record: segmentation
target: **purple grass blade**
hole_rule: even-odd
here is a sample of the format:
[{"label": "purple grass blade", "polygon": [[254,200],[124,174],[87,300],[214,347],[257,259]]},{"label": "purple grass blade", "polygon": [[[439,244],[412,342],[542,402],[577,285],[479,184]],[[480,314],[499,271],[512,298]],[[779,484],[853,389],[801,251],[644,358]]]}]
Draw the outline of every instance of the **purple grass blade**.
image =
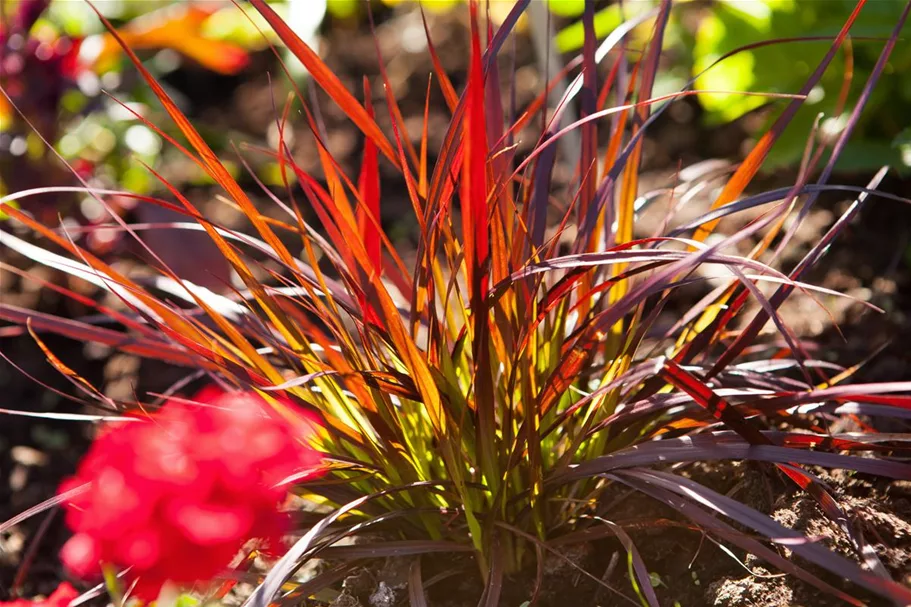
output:
[{"label": "purple grass blade", "polygon": [[628,553],[631,561],[640,592],[645,598],[650,607],[659,607],[658,599],[651,581],[651,577],[647,567],[634,543],[629,535],[622,527],[611,521],[596,517],[596,519],[606,525],[610,530],[618,539]]},{"label": "purple grass blade", "polygon": [[911,420],[911,410],[898,410],[882,405],[874,405],[859,403],[849,403],[839,406],[831,406],[830,410],[825,406],[815,410],[821,413],[828,411],[836,415],[860,415],[864,416]]},{"label": "purple grass blade", "polygon": [[[539,249],[543,246],[547,221],[547,211],[549,195],[551,190],[552,175],[557,153],[557,146],[549,145],[536,160],[533,172],[531,197],[529,201],[528,220],[531,237],[527,254]],[[553,133],[545,133],[543,142],[551,137]]]},{"label": "purple grass blade", "polygon": [[437,553],[473,552],[473,546],[446,541],[426,540],[401,540],[399,541],[388,541],[380,543],[368,543],[345,546],[329,547],[321,550],[320,555],[326,558],[351,559],[379,558],[398,557]]},{"label": "purple grass blade", "polygon": [[[706,376],[711,377],[715,375],[728,365],[746,346],[754,341],[759,332],[770,316],[776,316],[774,312],[790,294],[793,288],[789,285],[781,285],[769,300],[769,307],[764,306],[737,338],[718,359],[715,365]],[[834,239],[856,215],[865,203],[867,196],[865,192],[860,194],[851,206],[813,247],[790,274],[791,279],[798,279],[805,269],[812,266],[828,249]],[[866,189],[875,190],[884,178],[887,171],[885,167],[880,170],[868,184]],[[818,195],[813,193],[808,204]]]},{"label": "purple grass blade", "polygon": [[514,28],[522,14],[527,8],[531,0],[517,0],[512,8],[500,25],[484,54],[485,73],[489,71],[496,60],[502,46]]},{"label": "purple grass blade", "polygon": [[[832,153],[817,182],[819,186],[827,182],[856,125],[889,58],[911,10],[911,2],[907,2],[871,73],[851,114],[833,149]],[[746,345],[752,342],[766,321],[765,312],[761,310],[721,357],[713,370],[715,372],[741,352]],[[792,272],[792,276],[796,278],[819,259],[828,247],[828,242],[843,228],[844,224],[836,224],[823,241],[818,242]],[[785,235],[776,252],[777,256],[790,239],[819,195],[814,193],[810,195],[801,210],[796,221]],[[778,307],[792,291],[785,286],[781,286],[771,298],[772,306]],[[878,184],[885,175],[883,168],[870,183]],[[859,196],[858,205],[864,201]],[[874,190],[876,186],[867,186]]]},{"label": "purple grass blade", "polygon": [[[595,58],[594,2],[585,2],[582,18],[584,36],[583,43],[582,86],[579,92],[579,100],[580,118],[584,119],[596,112],[598,88]],[[593,121],[584,123],[581,129],[581,151],[578,171],[580,183],[580,192],[579,201],[576,207],[577,219],[581,225],[594,196],[598,170],[597,163],[597,123]],[[577,250],[586,250],[590,234],[582,231],[576,245]]]},{"label": "purple grass blade", "polygon": [[[667,236],[673,237],[680,236],[697,229],[700,225],[748,210],[785,199],[793,189],[789,187],[784,187],[753,195],[727,204],[710,211],[669,232]],[[895,194],[862,187],[845,185],[813,184],[807,184],[793,194],[798,195],[826,192],[846,192],[863,193],[872,196],[904,203],[911,204],[911,199],[899,196]]]},{"label": "purple grass blade", "polygon": [[[701,437],[682,437],[648,442],[569,466],[567,471],[548,480],[550,484],[559,485],[625,468],[674,463],[682,463],[699,461],[740,460],[764,461],[777,464],[793,463],[843,469],[901,480],[911,480],[911,464],[893,460],[861,457],[771,445],[753,445],[727,437],[722,440],[712,434]],[[777,436],[772,433],[769,438]]]},{"label": "purple grass blade", "polygon": [[[612,192],[614,184],[621,171],[625,167],[629,156],[638,144],[639,136],[639,131],[643,132],[650,122],[646,117],[646,121],[642,124],[608,172],[608,176],[594,193],[592,204],[587,207],[588,212],[580,215],[581,222],[580,233],[582,237],[581,241],[587,240],[596,226],[596,220],[601,210],[608,200],[608,194]],[[648,54],[644,61],[644,67],[638,96],[640,100],[651,98],[655,80],[658,71],[665,32],[670,14],[671,4],[670,0],[662,0],[657,16],[648,48]],[[644,111],[645,117],[653,112],[653,106],[647,106]],[[610,222],[604,228],[610,231]],[[611,241],[614,235],[611,229]],[[618,88],[618,95],[623,93]],[[669,101],[667,105],[673,102]]]},{"label": "purple grass blade", "polygon": [[307,533],[294,543],[291,547],[278,561],[259,586],[258,585],[243,604],[243,607],[267,607],[278,594],[282,586],[303,563],[312,550],[317,539],[340,518],[351,511],[362,509],[364,505],[377,498],[412,489],[438,487],[441,483],[425,482],[416,482],[408,485],[390,488],[382,491],[360,497],[347,503],[322,519],[307,531]]},{"label": "purple grass blade", "polygon": [[13,527],[36,515],[46,511],[63,503],[70,499],[82,494],[89,490],[91,484],[85,483],[46,500],[26,510],[6,521],[0,524],[0,534],[4,533]]},{"label": "purple grass blade", "polygon": [[[663,472],[642,470],[636,472],[636,476],[646,482],[686,497],[770,538],[785,538],[797,540],[806,540],[805,536],[801,533],[783,526],[769,517],[733,499],[718,493],[685,477]],[[889,579],[884,579],[862,569],[856,564],[818,544],[802,541],[788,544],[789,549],[803,558],[859,585],[874,593],[887,598],[901,605],[911,604],[911,590]]]},{"label": "purple grass blade", "polygon": [[635,470],[624,474],[611,475],[611,477],[667,505],[693,521],[708,531],[736,545],[749,553],[753,554],[785,572],[795,576],[803,581],[852,605],[862,607],[863,603],[818,578],[764,545],[732,527],[680,495],[662,488],[641,478]]},{"label": "purple grass blade", "polygon": [[478,607],[499,607],[500,601],[504,579],[504,556],[502,546],[498,536],[495,532],[491,537],[490,559],[487,583],[483,594],[478,604]]},{"label": "purple grass blade", "polygon": [[425,594],[421,571],[421,561],[419,557],[412,562],[409,569],[408,580],[409,603],[410,607],[428,607],[427,599]]},{"label": "purple grass blade", "polygon": [[317,575],[308,581],[301,584],[278,599],[274,604],[278,607],[299,607],[304,604],[303,600],[325,588],[342,581],[361,566],[356,561],[341,563]]},{"label": "purple grass blade", "polygon": [[829,400],[837,399],[873,403],[884,403],[888,406],[911,411],[911,396],[897,396],[888,397],[883,395],[911,392],[911,381],[898,381],[894,382],[842,385],[792,394],[780,395],[760,401],[747,403],[752,406],[766,410],[770,408],[782,409],[810,403],[819,403]]}]

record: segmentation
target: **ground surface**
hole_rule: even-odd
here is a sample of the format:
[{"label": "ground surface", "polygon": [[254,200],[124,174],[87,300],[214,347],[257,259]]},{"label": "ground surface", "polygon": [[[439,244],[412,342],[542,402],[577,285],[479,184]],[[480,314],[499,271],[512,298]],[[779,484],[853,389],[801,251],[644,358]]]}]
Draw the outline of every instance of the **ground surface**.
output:
[{"label": "ground surface", "polygon": [[[872,201],[810,277],[811,282],[857,295],[887,310],[879,316],[854,305],[839,305],[831,310],[844,335],[843,340],[825,312],[809,303],[785,307],[784,318],[799,335],[816,338],[821,358],[852,364],[883,348],[857,375],[862,381],[911,378],[911,355],[906,347],[911,335],[911,272],[907,255],[911,241],[911,208],[892,202]],[[630,523],[630,533],[655,577],[662,604],[777,607],[785,605],[814,607],[836,603],[826,597],[747,558],[743,565],[697,532],[674,525],[674,515],[643,497],[631,496],[622,501],[613,520]],[[5,416],[0,421],[0,522],[53,495],[61,478],[71,472],[88,443],[90,428],[75,423]],[[237,79],[219,79],[206,87],[204,74],[189,68],[172,75],[170,83],[185,93],[193,114],[214,128],[226,128],[241,138],[262,139],[274,118],[269,82],[263,67],[271,64],[267,55],[255,59],[253,68]],[[887,484],[864,478],[831,476],[829,480],[847,509],[858,516],[867,537],[896,578],[911,584],[911,485]],[[718,491],[735,496],[789,526],[803,530],[838,550],[845,550],[845,542],[804,497],[789,490],[776,473],[767,468],[731,464],[694,468],[690,473]],[[59,517],[53,514],[36,517],[0,537],[0,600],[14,585],[26,595],[51,592],[62,576],[55,555],[67,535]],[[646,169],[656,182],[678,165],[716,156],[737,162],[746,136],[738,125],[708,130],[699,125],[697,108],[692,103],[655,127],[647,146]],[[0,406],[35,412],[76,412],[81,408],[48,388],[71,394],[74,387],[48,365],[41,350],[27,337],[0,338],[3,354],[30,377],[0,360]],[[67,340],[47,338],[47,345],[68,365],[114,397],[164,389],[181,375],[165,367]],[[381,22],[379,35],[407,121],[421,118],[429,61],[400,48],[392,31],[416,25],[408,20]],[[614,605],[611,592],[580,575],[577,570],[558,561],[550,563],[540,597],[543,605]],[[358,88],[361,73],[376,74],[373,44],[369,37],[339,30],[328,35],[325,56],[352,89]],[[425,580],[450,569],[461,573],[442,578],[427,590],[434,607],[461,607],[480,593],[473,562],[436,560],[425,563]],[[397,563],[371,565],[360,578],[347,581],[349,604],[394,605],[403,597]],[[615,541],[598,541],[566,556],[610,585],[629,593],[624,552]],[[6,301],[72,317],[86,311],[7,273],[0,278],[0,296]],[[461,24],[450,19],[438,21],[433,32],[444,63],[458,87],[467,56]],[[357,167],[360,137],[332,106],[322,99],[330,147],[349,169]],[[398,221],[406,204],[401,183],[384,184],[383,220],[407,250],[412,225]],[[833,221],[845,199],[824,197],[799,233],[798,254]],[[503,605],[517,605],[528,598],[533,578],[518,578],[505,592]],[[204,187],[190,192],[208,211],[232,220]],[[431,149],[438,149],[447,118],[436,108],[431,114]],[[911,197],[911,181],[891,177],[882,188]],[[533,72],[517,70],[520,96],[534,90]],[[667,527],[642,529],[635,525],[636,519],[648,516],[670,520]],[[316,168],[312,148],[300,144],[295,151],[305,168]],[[532,63],[528,43],[518,45],[519,66]],[[24,267],[24,261],[4,250],[2,260]],[[846,175],[838,181],[861,184],[860,176]],[[123,264],[138,264],[126,250]],[[51,281],[62,278],[34,267]],[[787,184],[787,175],[768,178]],[[307,138],[302,125],[297,125],[301,140]]]}]

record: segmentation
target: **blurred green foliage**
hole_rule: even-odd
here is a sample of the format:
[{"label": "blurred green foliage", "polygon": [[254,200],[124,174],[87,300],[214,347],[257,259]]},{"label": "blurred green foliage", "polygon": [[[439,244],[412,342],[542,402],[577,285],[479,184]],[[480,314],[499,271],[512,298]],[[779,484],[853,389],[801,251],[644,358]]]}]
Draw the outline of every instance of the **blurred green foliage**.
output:
[{"label": "blurred green foliage", "polygon": [[[724,54],[744,45],[768,39],[834,36],[856,5],[855,0],[829,0],[822,2],[795,0],[764,0],[760,1],[718,0],[701,22],[693,47],[694,73],[698,73]],[[818,137],[832,138],[843,128],[845,116],[836,115],[839,94],[845,81],[846,66],[853,62],[853,75],[847,99],[846,112],[850,112],[873,69],[886,38],[890,35],[904,5],[904,0],[876,0],[864,6],[852,30],[853,43],[838,55],[795,118],[793,128],[787,129],[769,157],[770,166],[798,163],[816,115],[823,114]],[[900,77],[911,69],[911,45],[907,39],[899,41],[866,107],[862,119],[838,165],[842,170],[866,170],[886,164],[911,167],[907,140],[903,144],[899,136],[907,123],[907,111],[911,104],[911,79]],[[698,78],[696,88],[792,93],[797,92],[829,48],[826,40],[776,44],[742,53],[728,59]],[[763,98],[734,95],[704,95],[699,97],[710,122],[732,121],[766,102]],[[883,40],[864,40],[867,36]],[[854,55],[846,62],[846,53]]]},{"label": "blurred green foliage", "polygon": [[[372,0],[373,4],[378,6],[393,7],[404,5],[419,5],[421,9],[428,13],[448,11],[464,4],[467,0]],[[338,19],[351,19],[366,18],[366,4],[365,0],[315,0],[319,2],[325,1],[328,13]],[[553,15],[564,17],[573,17],[582,14],[586,0],[532,0],[536,2],[546,1]],[[489,11],[493,21],[499,23],[506,17],[515,4],[515,0],[483,0],[482,5]],[[522,29],[521,18],[519,29]]]},{"label": "blurred green foliage", "polygon": [[[856,5],[856,0],[715,0],[707,7],[702,3],[676,2],[665,42],[665,52],[671,61],[695,77],[729,51],[760,41],[815,37],[834,38]],[[905,0],[873,0],[865,4],[852,30],[851,43],[838,55],[772,151],[765,168],[798,164],[817,116],[822,113],[818,137],[830,139],[837,136],[872,71],[881,50],[905,4]],[[900,169],[911,167],[911,143],[907,134],[907,111],[911,104],[911,78],[901,77],[911,69],[911,41],[900,38],[845,152],[840,157],[837,168],[847,171],[864,171],[888,164]],[[736,54],[702,74],[696,80],[696,89],[777,93],[797,93],[829,48],[829,42],[824,39],[774,44]],[[733,121],[770,102],[764,97],[714,93],[698,95],[709,125]],[[657,0],[612,4],[595,15],[595,33],[603,38],[620,23],[658,5]],[[581,21],[562,29],[555,41],[562,53],[581,49],[583,35]],[[846,65],[854,68],[843,115],[836,115],[839,95],[845,81]],[[639,28],[638,36],[647,35],[653,24],[647,23]],[[633,34],[629,46],[636,48],[637,33]]]},{"label": "blurred green foliage", "polygon": [[[432,11],[446,11],[460,4],[463,0],[379,0],[380,3],[387,6],[394,6],[402,4],[415,3],[420,4],[422,8]],[[364,2],[360,0],[327,0],[329,5],[329,10],[336,14],[341,10],[347,10],[352,13],[361,10],[359,7],[363,6]],[[498,3],[502,4],[505,0],[494,0],[493,4]]]},{"label": "blurred green foliage", "polygon": [[[658,3],[653,0],[647,0],[639,2],[631,2],[623,4],[614,3],[596,12],[593,23],[596,37],[601,40],[625,21],[653,9]],[[562,29],[555,38],[555,43],[558,50],[564,53],[575,51],[582,48],[584,40],[584,29],[582,21],[578,20]],[[584,8],[584,3],[570,3],[562,4],[560,0],[551,0],[550,5],[553,13],[563,17],[580,17]],[[639,28],[646,33],[645,40],[650,27]],[[560,6],[559,12],[553,9]]]}]

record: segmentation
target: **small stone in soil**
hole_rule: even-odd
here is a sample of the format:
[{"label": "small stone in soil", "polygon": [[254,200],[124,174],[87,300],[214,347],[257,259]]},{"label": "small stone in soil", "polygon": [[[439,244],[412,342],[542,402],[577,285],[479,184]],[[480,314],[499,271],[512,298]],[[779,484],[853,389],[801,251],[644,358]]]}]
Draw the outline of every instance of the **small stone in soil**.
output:
[{"label": "small stone in soil", "polygon": [[396,592],[381,580],[378,584],[376,589],[369,599],[369,604],[373,607],[393,607],[396,603]]}]

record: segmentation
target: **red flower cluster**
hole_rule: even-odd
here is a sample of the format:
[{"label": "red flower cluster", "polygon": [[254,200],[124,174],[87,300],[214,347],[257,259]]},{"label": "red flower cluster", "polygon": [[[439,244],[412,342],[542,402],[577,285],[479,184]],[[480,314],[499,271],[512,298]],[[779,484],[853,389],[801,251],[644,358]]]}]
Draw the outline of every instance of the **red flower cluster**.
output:
[{"label": "red flower cluster", "polygon": [[74,599],[78,597],[80,593],[69,583],[64,582],[49,596],[45,599],[17,599],[10,601],[0,601],[0,607],[66,607]]},{"label": "red flower cluster", "polygon": [[98,437],[73,477],[60,486],[62,492],[90,482],[90,488],[67,501],[67,524],[76,532],[60,552],[63,563],[75,574],[82,577],[98,576],[101,563],[131,568],[128,581],[135,581],[134,596],[148,600],[155,599],[166,580],[181,585],[210,580],[226,569],[248,539],[259,538],[276,548],[289,520],[278,509],[287,489],[276,485],[290,476],[312,474],[320,467],[321,455],[306,444],[314,430],[314,420],[301,417],[299,425],[280,418],[254,393],[227,393],[208,387],[194,398],[200,405],[170,401],[147,421],[124,423],[110,428]]}]

